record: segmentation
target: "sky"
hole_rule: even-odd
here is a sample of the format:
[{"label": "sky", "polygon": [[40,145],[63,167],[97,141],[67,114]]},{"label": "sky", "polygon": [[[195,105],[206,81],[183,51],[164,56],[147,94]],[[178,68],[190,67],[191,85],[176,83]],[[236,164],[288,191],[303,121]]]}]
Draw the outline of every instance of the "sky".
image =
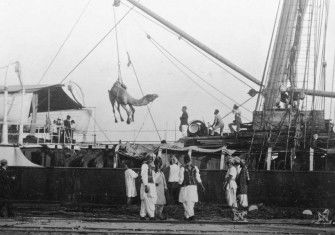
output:
[{"label": "sky", "polygon": [[[179,138],[178,126],[182,106],[188,106],[189,120],[202,120],[212,123],[214,110],[218,108],[223,115],[230,112],[234,102],[224,96],[230,97],[240,104],[249,98],[247,93],[251,87],[258,90],[258,87],[228,68],[228,70],[241,79],[243,83],[226,72],[227,66],[220,67],[201,54],[187,43],[141,15],[139,10],[132,10],[117,27],[122,77],[131,95],[137,98],[142,96],[133,71],[127,65],[127,51],[129,53],[144,92],[148,94],[158,94],[159,98],[150,105],[151,112],[162,139],[174,140]],[[141,3],[219,53],[260,80],[262,76],[278,3],[278,0],[142,0]],[[88,1],[80,0],[0,0],[0,67],[17,60],[21,63],[23,82],[27,84],[36,84],[66,37]],[[95,116],[100,129],[104,131],[109,140],[159,141],[158,136],[146,107],[137,107],[134,122],[129,125],[125,123],[115,123],[107,92],[118,78],[115,34],[113,31],[70,75],[65,82],[73,81],[80,85],[85,95],[85,106],[95,108]],[[43,80],[41,84],[52,84],[59,83],[114,25],[113,0],[91,0],[85,12],[58,56]],[[186,71],[200,86],[196,85],[163,56],[146,36],[150,36],[199,76],[212,85],[214,89],[194,75]],[[249,111],[241,109],[244,121],[250,121],[256,98],[252,98],[245,106]],[[333,65],[334,39],[327,46],[328,65]],[[129,9],[122,3],[114,12],[119,20]],[[17,84],[14,69],[10,69],[8,76],[9,84]],[[335,25],[330,25],[329,37],[335,38]],[[224,121],[227,127],[234,117],[230,114]],[[330,11],[329,22],[335,22],[334,15]],[[3,69],[0,73],[0,79],[4,77]],[[100,141],[106,138],[99,134]],[[331,11],[335,4],[331,2]]]}]

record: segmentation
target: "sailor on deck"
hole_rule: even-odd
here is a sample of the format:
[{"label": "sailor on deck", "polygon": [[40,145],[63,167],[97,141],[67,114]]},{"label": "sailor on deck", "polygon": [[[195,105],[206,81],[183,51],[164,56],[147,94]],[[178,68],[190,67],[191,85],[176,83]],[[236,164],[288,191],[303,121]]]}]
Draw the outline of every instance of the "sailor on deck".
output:
[{"label": "sailor on deck", "polygon": [[[240,131],[240,127],[242,123],[241,118],[241,111],[239,110],[239,106],[237,106],[236,103],[233,107],[233,109],[232,113],[234,114],[234,118],[235,118],[233,122],[229,124],[229,128],[231,132],[232,133],[238,132],[237,133]],[[235,124],[236,128],[236,132],[233,127]]]},{"label": "sailor on deck", "polygon": [[149,154],[147,160],[142,164],[141,171],[141,179],[142,181],[140,191],[141,207],[140,212],[140,216],[143,221],[147,215],[148,215],[151,220],[153,220],[155,215],[155,204],[157,199],[157,195],[155,183],[155,174],[153,162],[155,156],[152,152],[152,154]]},{"label": "sailor on deck", "polygon": [[180,124],[179,129],[182,134],[182,137],[187,137],[188,121],[188,117],[187,108],[188,107],[184,106],[182,108],[182,116],[180,118]]},{"label": "sailor on deck", "polygon": [[202,187],[203,191],[205,190],[200,177],[199,169],[191,164],[191,160],[190,156],[186,155],[184,158],[184,162],[185,164],[180,170],[180,177],[179,182],[181,186],[180,192],[179,195],[179,202],[183,203],[184,211],[184,215],[186,220],[193,220],[194,218],[194,206],[197,201],[198,203],[198,198],[197,183],[199,183]]},{"label": "sailor on deck", "polygon": [[220,135],[224,134],[223,133],[224,125],[223,119],[219,113],[219,111],[217,108],[214,112],[214,121],[211,127],[212,127],[212,135],[214,135],[216,130],[219,129],[220,131]]}]

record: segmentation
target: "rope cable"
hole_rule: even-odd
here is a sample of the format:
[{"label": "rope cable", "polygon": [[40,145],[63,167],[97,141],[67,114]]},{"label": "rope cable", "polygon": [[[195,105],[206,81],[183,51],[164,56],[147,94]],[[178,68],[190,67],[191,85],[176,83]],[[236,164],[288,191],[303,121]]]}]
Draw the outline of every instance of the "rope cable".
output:
[{"label": "rope cable", "polygon": [[[140,90],[142,94],[142,96],[144,96],[144,92],[140,83],[139,78],[135,69],[133,62],[130,59],[129,63],[132,68],[133,71],[135,76]],[[161,142],[161,137],[160,135],[156,124],[150,109],[149,105],[146,105],[147,109],[152,121],[158,137]],[[127,53],[129,60],[130,58],[130,56],[128,52]]]},{"label": "rope cable", "polygon": [[62,83],[73,73],[86,58],[102,43],[115,28],[118,25],[124,20],[127,15],[131,12],[134,7],[132,7],[127,11],[107,33],[96,43],[82,59],[75,65],[73,69],[71,69],[69,73],[59,82]]},{"label": "rope cable", "polygon": [[244,109],[249,112],[253,112],[248,109],[242,106],[242,104],[239,104],[237,101],[230,97],[225,94],[213,85],[207,81],[205,79],[195,72],[188,66],[175,56],[169,51],[154,39],[151,35],[147,34],[148,35],[149,35],[148,39],[153,41],[169,55],[176,61],[193,74],[206,84],[211,87],[222,95],[243,108]]},{"label": "rope cable", "polygon": [[152,41],[151,41],[152,43],[163,56],[169,61],[170,61],[172,65],[173,65],[182,73],[195,84],[206,93],[213,98],[226,107],[230,109],[231,107],[228,105],[224,103],[219,99],[215,96],[213,95],[205,89],[196,81],[188,74],[179,67],[169,56],[165,54],[163,50],[156,44]]},{"label": "rope cable", "polygon": [[[118,69],[118,81],[122,83],[123,84],[121,73],[121,64],[120,60],[119,45],[118,35],[117,26],[116,27],[115,25],[115,32],[116,48],[117,53]],[[116,16],[115,7],[113,7],[114,22],[115,24],[116,25],[116,21],[117,23]]]},{"label": "rope cable", "polygon": [[88,0],[86,4],[81,12],[79,16],[72,27],[64,40],[60,46],[56,53],[52,59],[49,63],[38,82],[38,85],[44,79],[47,73],[58,56],[62,50],[64,46],[69,39],[77,25],[86,11],[91,1],[92,0]]},{"label": "rope cable", "polygon": [[[250,88],[254,88],[253,87],[234,74],[226,68],[212,58],[204,52],[191,43],[185,40],[182,40],[185,42],[199,53],[205,57],[213,63],[218,66],[226,72],[235,78],[242,83]],[[138,14],[146,19],[151,22],[155,24],[165,30],[171,34],[175,36],[179,39],[182,39],[182,37],[166,27],[165,26],[150,18],[146,15],[139,11],[135,9],[134,12]],[[121,2],[123,5],[129,8],[131,7],[128,5],[122,2]]]}]

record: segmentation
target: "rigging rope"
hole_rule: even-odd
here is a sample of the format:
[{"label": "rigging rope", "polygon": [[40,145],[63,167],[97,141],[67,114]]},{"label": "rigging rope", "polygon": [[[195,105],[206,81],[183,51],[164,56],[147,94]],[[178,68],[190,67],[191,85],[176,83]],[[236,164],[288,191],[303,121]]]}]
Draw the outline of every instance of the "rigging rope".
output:
[{"label": "rigging rope", "polygon": [[[256,112],[259,108],[261,95],[262,88],[264,84],[265,79],[271,52],[272,44],[273,46],[273,41],[275,33],[276,26],[278,22],[277,23],[280,8],[281,2],[280,0],[278,3],[278,4],[274,21],[274,23],[272,31],[269,45],[266,58],[262,76],[261,84],[259,90],[257,99],[254,112],[255,110]],[[247,156],[247,160],[249,160],[250,155],[251,151],[254,141],[256,130],[254,127],[253,133],[251,142]],[[264,111],[263,114],[261,115],[264,115]]]},{"label": "rigging rope", "polygon": [[[133,63],[130,59],[130,56],[128,52],[127,51],[128,60],[129,58],[128,64],[131,66],[135,76],[140,90],[142,94],[143,97],[145,95],[141,85],[136,71]],[[150,109],[149,105],[150,104],[146,105],[147,109],[152,121],[158,137],[161,142],[161,137],[160,135],[156,124]]]},{"label": "rigging rope", "polygon": [[134,143],[135,143],[138,137],[142,131],[143,128],[146,120],[149,113],[148,111],[147,111],[144,118],[141,126],[136,135],[134,139]]},{"label": "rigging rope", "polygon": [[115,28],[118,25],[123,21],[128,14],[132,11],[134,7],[132,7],[122,16],[107,33],[97,42],[83,58],[74,66],[74,68],[59,82],[62,83],[73,73],[86,58],[102,43]]},{"label": "rigging rope", "polygon": [[223,93],[223,92],[214,86],[205,79],[195,72],[188,66],[175,56],[159,43],[153,38],[152,37],[151,35],[147,34],[147,37],[148,39],[153,41],[154,42],[161,48],[176,61],[193,74],[206,84],[211,87],[218,92],[239,106],[240,106],[244,109],[249,112],[251,112],[250,110],[244,107],[243,106],[243,105],[238,103],[237,101]]},{"label": "rigging rope", "polygon": [[[253,87],[234,74],[226,68],[198,48],[197,47],[186,40],[182,40],[185,42],[199,53],[216,65],[235,78],[242,83],[250,88],[254,88]],[[182,37],[166,27],[165,26],[150,18],[146,15],[139,11],[135,9],[134,12],[143,17],[149,21],[155,24],[165,30],[171,34],[175,36],[179,39],[182,39]],[[122,2],[121,3],[128,8],[132,8],[126,4]]]},{"label": "rigging rope", "polygon": [[45,77],[50,68],[62,50],[64,46],[72,34],[72,33],[81,19],[88,7],[91,1],[92,0],[88,0],[86,4],[71,29],[67,35],[65,39],[60,46],[54,57],[52,59],[43,73],[40,79],[39,78],[38,84],[40,84],[40,83]]},{"label": "rigging rope", "polygon": [[[226,108],[231,109],[231,107],[223,102],[215,96],[213,95],[205,89],[196,81],[188,74],[182,69],[167,55],[165,53],[159,46],[160,45],[155,44],[154,42],[150,40],[150,41],[167,60],[171,62],[172,66],[173,65],[183,74],[189,79],[202,90],[210,96],[226,107]],[[148,34],[147,36],[149,36]]]},{"label": "rigging rope", "polygon": [[[335,50],[334,52],[334,59],[333,63],[332,80],[331,88],[332,93],[334,91],[334,87],[335,73]],[[329,146],[330,136],[331,138],[331,133],[332,131],[330,127],[331,127],[331,123],[329,122],[328,138],[327,141],[327,150]],[[329,115],[329,119],[331,119],[332,112],[333,98],[330,98],[330,106]],[[332,121],[334,122],[334,120]],[[332,124],[334,125],[334,123]]]}]

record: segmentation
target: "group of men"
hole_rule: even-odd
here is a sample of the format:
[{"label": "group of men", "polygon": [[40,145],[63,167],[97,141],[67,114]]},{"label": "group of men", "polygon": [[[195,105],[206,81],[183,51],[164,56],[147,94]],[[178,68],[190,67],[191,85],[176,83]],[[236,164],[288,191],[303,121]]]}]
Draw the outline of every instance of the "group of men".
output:
[{"label": "group of men", "polygon": [[[218,132],[221,137],[223,134],[224,127],[224,123],[223,121],[224,117],[222,117],[218,109],[215,109],[214,114],[214,120],[212,125],[208,123],[208,127],[210,135],[214,135]],[[231,132],[232,133],[238,133],[240,130],[242,122],[241,119],[241,111],[239,110],[239,106],[235,104],[232,111],[234,118],[233,122],[228,125]],[[182,114],[180,118],[180,124],[179,129],[182,134],[183,137],[187,137],[188,122],[188,118],[187,107],[183,105],[182,110]],[[232,127],[236,125],[236,130]]]},{"label": "group of men", "polygon": [[54,142],[60,142],[71,143],[73,139],[73,133],[76,128],[76,124],[74,120],[71,120],[71,116],[69,115],[68,114],[66,118],[63,122],[59,117],[58,119],[53,121],[53,122],[50,126],[50,132],[53,137]]},{"label": "group of men", "polygon": [[[172,157],[168,169],[168,182],[166,183],[165,177],[161,170],[162,168],[162,161],[160,157],[156,157],[155,154],[149,154],[141,167],[140,175],[141,179],[140,196],[141,201],[140,218],[144,220],[147,218],[154,221],[155,217],[161,219],[167,219],[163,214],[164,205],[167,203],[166,195],[169,197],[172,204],[182,204],[184,209],[184,216],[185,220],[194,220],[194,207],[196,202],[198,202],[198,184],[205,191],[200,175],[199,169],[193,165],[189,155],[184,156],[184,164],[180,166],[179,162],[175,156]],[[228,206],[231,208],[234,221],[247,221],[246,217],[248,209],[248,198],[247,194],[248,188],[248,183],[250,180],[249,173],[244,159],[237,157],[231,157],[227,163],[227,172],[223,186]],[[137,196],[135,184],[135,180],[139,175],[126,166],[125,176],[126,182],[127,203],[130,204],[132,198]]]},{"label": "group of men", "polygon": [[228,206],[231,207],[233,215],[233,221],[242,221],[247,222],[246,217],[248,209],[248,195],[247,197],[248,185],[250,178],[249,173],[244,160],[237,157],[228,159],[228,169],[225,178],[224,188],[226,193],[226,198]]},{"label": "group of men", "polygon": [[[190,156],[184,156],[184,165],[179,166],[178,161],[175,157],[172,157],[169,170],[168,184],[161,169],[162,167],[162,159],[154,154],[149,154],[142,165],[140,174],[141,178],[140,197],[141,201],[140,218],[143,220],[147,219],[154,220],[155,218],[166,219],[163,215],[164,206],[167,202],[166,195],[170,198],[172,203],[182,203],[184,210],[184,216],[185,220],[194,220],[194,206],[197,201],[198,203],[198,185],[200,185],[203,191],[205,189],[201,180],[199,169],[192,164]],[[136,196],[135,178],[139,175],[127,167],[125,174],[126,184],[127,202],[129,203],[132,197]]]}]

